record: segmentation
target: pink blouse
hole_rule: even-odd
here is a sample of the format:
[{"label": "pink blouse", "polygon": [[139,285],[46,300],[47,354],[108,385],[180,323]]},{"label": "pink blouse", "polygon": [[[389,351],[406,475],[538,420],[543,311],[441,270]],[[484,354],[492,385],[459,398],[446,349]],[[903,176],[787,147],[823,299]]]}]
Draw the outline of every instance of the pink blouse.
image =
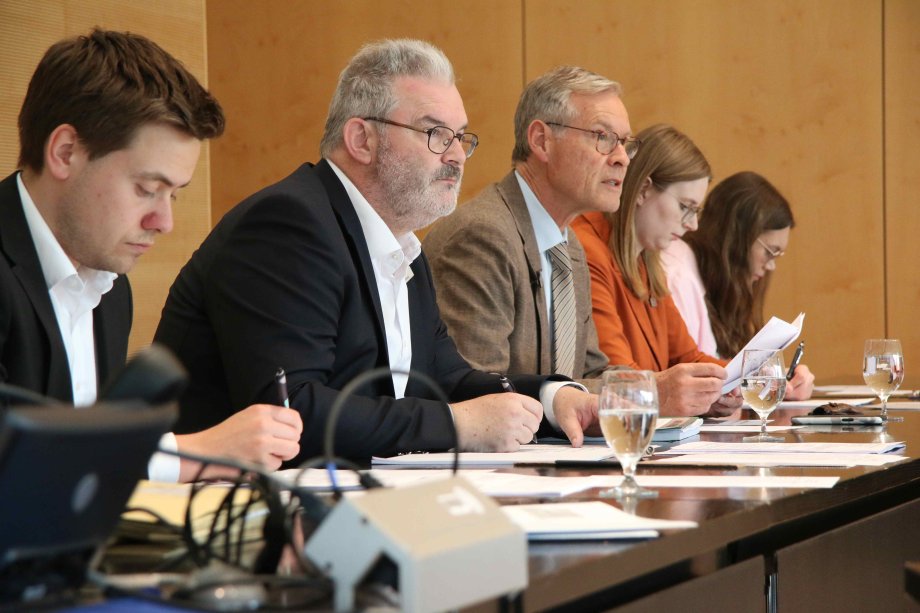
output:
[{"label": "pink blouse", "polygon": [[705,299],[705,292],[695,255],[689,245],[681,240],[674,240],[669,247],[661,252],[661,260],[666,272],[668,287],[675,304],[687,326],[689,333],[696,342],[700,351],[712,355],[718,355],[714,336]]}]

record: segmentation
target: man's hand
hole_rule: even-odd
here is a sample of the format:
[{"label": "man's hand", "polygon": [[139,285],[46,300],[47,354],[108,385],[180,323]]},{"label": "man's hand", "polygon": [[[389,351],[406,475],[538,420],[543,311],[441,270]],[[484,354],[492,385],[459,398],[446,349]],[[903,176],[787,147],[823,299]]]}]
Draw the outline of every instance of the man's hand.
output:
[{"label": "man's hand", "polygon": [[710,363],[682,363],[657,373],[655,377],[658,387],[660,414],[664,416],[691,416],[705,413],[720,399],[722,386],[727,378],[727,372],[722,366]]},{"label": "man's hand", "polygon": [[[200,432],[176,437],[179,450],[206,456],[226,457],[260,465],[270,471],[277,470],[283,461],[291,459],[300,452],[299,442],[303,426],[300,414],[294,410],[278,406],[260,404],[250,406],[211,428]],[[200,467],[199,463],[182,459],[180,466],[180,481],[185,482],[194,478]],[[234,476],[237,472],[225,467],[209,466],[203,477]]]},{"label": "man's hand", "polygon": [[556,392],[553,402],[553,410],[558,426],[568,438],[573,447],[582,447],[585,431],[590,435],[600,435],[600,429],[598,415],[598,396],[587,393],[576,387],[570,385],[562,387]]},{"label": "man's hand", "polygon": [[810,398],[813,392],[815,377],[805,364],[799,364],[795,369],[793,378],[787,382],[786,386],[785,399],[792,400],[806,400]]},{"label": "man's hand", "polygon": [[734,415],[741,407],[743,403],[743,399],[738,388],[737,388],[718,398],[716,402],[712,404],[709,410],[705,415],[709,417],[729,417]]},{"label": "man's hand", "polygon": [[530,397],[515,393],[502,393],[489,395],[451,405],[453,412],[460,450],[465,451],[494,452],[504,452],[517,451],[521,444],[530,443],[539,426],[543,416],[543,409],[540,402]]}]

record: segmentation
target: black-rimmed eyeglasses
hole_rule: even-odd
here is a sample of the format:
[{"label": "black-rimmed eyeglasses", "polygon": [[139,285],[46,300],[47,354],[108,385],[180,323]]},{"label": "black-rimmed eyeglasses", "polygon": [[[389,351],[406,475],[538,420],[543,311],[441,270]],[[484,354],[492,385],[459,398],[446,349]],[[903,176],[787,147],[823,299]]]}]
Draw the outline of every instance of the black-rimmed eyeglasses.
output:
[{"label": "black-rimmed eyeglasses", "polygon": [[364,121],[373,121],[404,128],[428,135],[428,147],[431,152],[439,155],[445,153],[450,147],[454,138],[459,142],[467,158],[471,157],[479,143],[478,136],[472,133],[457,133],[453,130],[444,126],[435,126],[427,129],[419,128],[380,117],[363,117]]},{"label": "black-rimmed eyeglasses", "polygon": [[553,122],[546,122],[548,125],[576,130],[592,134],[596,136],[596,150],[603,155],[609,155],[615,150],[618,144],[622,144],[629,159],[633,159],[637,153],[642,142],[634,137],[620,137],[614,132],[609,132],[602,130],[593,130],[581,128],[565,124]]}]

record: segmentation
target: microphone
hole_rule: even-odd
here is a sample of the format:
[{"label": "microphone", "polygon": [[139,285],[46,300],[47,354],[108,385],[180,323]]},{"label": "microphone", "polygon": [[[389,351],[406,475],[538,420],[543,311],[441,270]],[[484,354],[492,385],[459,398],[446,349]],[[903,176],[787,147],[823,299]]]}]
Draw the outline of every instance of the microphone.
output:
[{"label": "microphone", "polygon": [[[454,444],[453,475],[441,480],[401,489],[375,488],[360,497],[342,497],[311,534],[303,550],[315,567],[323,570],[335,585],[334,608],[337,612],[355,610],[356,589],[370,581],[382,582],[398,589],[400,610],[413,611],[458,609],[473,603],[522,590],[527,584],[527,542],[525,533],[505,515],[494,501],[456,474],[459,463],[457,432],[451,415]],[[324,437],[324,454],[303,466],[326,462],[334,492],[338,492],[333,468],[340,460],[334,456],[334,436],[338,418],[348,399],[358,388],[377,378],[399,374],[418,378],[441,400],[443,409],[449,412],[448,399],[438,384],[424,373],[381,367],[362,373],[345,386],[330,409]],[[452,577],[448,585],[427,580],[435,575]]]},{"label": "microphone", "polygon": [[110,401],[140,400],[151,406],[161,405],[177,400],[186,387],[188,379],[186,370],[170,350],[159,344],[152,344],[133,357],[117,375],[112,378],[99,395],[99,400]]}]

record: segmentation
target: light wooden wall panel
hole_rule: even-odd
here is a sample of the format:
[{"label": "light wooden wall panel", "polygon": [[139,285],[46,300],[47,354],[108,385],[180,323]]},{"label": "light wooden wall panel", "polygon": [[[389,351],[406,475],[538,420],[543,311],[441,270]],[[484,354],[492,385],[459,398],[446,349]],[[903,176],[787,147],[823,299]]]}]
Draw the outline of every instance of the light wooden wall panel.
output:
[{"label": "light wooden wall panel", "polygon": [[[117,0],[1,0],[0,5],[0,120],[0,177],[15,170],[18,153],[17,117],[31,74],[47,47],[62,38],[88,32],[93,26],[134,32],[148,36],[182,61],[205,84],[207,79],[204,0],[162,0],[128,3]],[[141,259],[129,276],[134,290],[135,314],[131,342],[131,351],[150,343],[169,287],[178,271],[201,241],[210,227],[209,151],[205,145],[191,185],[182,192],[174,206],[175,232],[159,239],[155,248]]]},{"label": "light wooden wall panel", "polygon": [[580,64],[622,82],[634,131],[657,122],[670,122],[689,134],[709,157],[717,180],[742,169],[753,169],[767,176],[790,199],[797,221],[790,248],[780,263],[769,298],[768,311],[786,319],[806,310],[807,362],[824,382],[858,377],[863,339],[884,333],[882,237],[882,3],[859,0],[763,2],[759,0],[581,0],[525,0],[525,62],[528,79],[562,62]]},{"label": "light wooden wall panel", "polygon": [[425,39],[442,48],[453,63],[470,122],[469,131],[479,133],[482,144],[466,167],[461,200],[468,198],[509,169],[513,134],[511,121],[521,84],[521,11],[519,2],[483,0],[459,2],[420,0],[385,2],[358,0],[346,2],[267,0],[224,0],[207,3],[211,85],[228,114],[228,132],[212,145],[213,167],[213,207],[215,220],[247,195],[289,174],[304,161],[316,162],[327,109],[340,71],[363,43],[382,38],[407,37]]},{"label": "light wooden wall panel", "polygon": [[[885,142],[886,238],[888,317],[887,335],[902,340],[906,356],[907,388],[920,388],[920,278],[917,267],[920,262],[920,151],[920,33],[920,3],[915,0],[885,0],[885,61],[884,84],[885,106]],[[872,249],[872,257],[882,257],[881,249]]]}]

